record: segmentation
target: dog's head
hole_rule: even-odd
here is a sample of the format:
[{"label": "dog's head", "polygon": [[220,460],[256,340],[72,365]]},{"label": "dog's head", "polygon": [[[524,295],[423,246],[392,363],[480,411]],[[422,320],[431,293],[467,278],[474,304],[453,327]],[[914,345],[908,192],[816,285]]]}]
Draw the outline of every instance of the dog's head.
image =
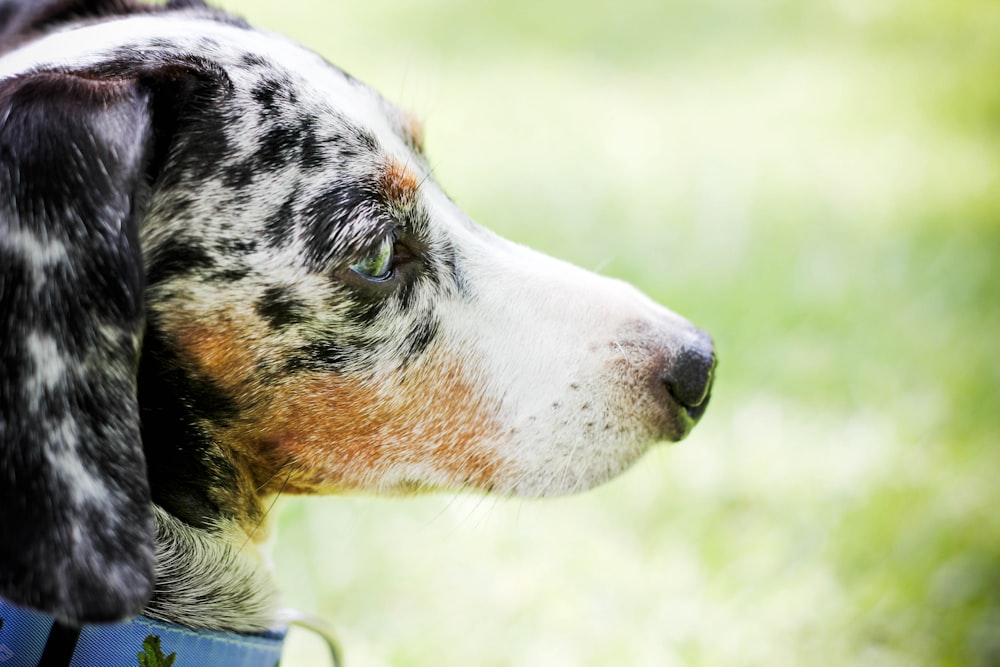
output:
[{"label": "dog's head", "polygon": [[579,491],[608,479],[636,460],[654,441],[683,439],[705,409],[715,362],[706,334],[621,282],[597,276],[499,238],[468,219],[433,181],[418,122],[354,79],[297,45],[204,8],[146,7],[115,0],[89,3],[63,2],[3,6],[8,53],[0,60],[0,470],[0,594],[74,620],[115,618],[138,610],[149,594],[152,574],[150,500],[195,526],[207,526],[220,516],[255,523],[262,495],[277,492],[391,491],[430,488],[468,488],[532,496]]}]

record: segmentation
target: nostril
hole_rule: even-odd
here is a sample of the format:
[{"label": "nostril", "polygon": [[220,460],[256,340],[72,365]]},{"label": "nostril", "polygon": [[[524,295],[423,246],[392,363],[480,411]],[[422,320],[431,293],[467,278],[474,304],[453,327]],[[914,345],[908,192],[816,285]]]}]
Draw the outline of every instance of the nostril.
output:
[{"label": "nostril", "polygon": [[668,390],[675,400],[687,409],[689,416],[696,420],[703,413],[710,393],[716,362],[716,358],[711,348],[685,348],[670,361],[664,379]]}]

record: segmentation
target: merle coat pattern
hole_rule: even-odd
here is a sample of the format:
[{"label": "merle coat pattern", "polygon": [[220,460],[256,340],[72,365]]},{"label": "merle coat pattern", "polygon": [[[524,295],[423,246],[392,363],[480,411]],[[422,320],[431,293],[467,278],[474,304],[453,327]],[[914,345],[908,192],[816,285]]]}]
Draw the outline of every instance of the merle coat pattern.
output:
[{"label": "merle coat pattern", "polygon": [[683,438],[704,411],[716,361],[708,336],[623,283],[591,274],[503,240],[468,220],[433,181],[419,123],[353,78],[301,47],[192,0],[147,6],[135,0],[28,0],[0,3],[0,525],[0,595],[74,623],[121,619],[139,613],[196,627],[253,631],[272,624],[276,600],[256,544],[266,534],[265,509],[277,493],[392,492],[440,488],[539,496],[586,489],[620,472],[657,440]]}]

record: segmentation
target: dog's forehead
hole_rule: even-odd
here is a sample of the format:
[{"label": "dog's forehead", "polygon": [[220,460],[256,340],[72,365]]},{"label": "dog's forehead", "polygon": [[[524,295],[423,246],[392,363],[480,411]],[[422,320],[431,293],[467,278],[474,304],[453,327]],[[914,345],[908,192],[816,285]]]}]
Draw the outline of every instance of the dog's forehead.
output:
[{"label": "dog's forehead", "polygon": [[377,138],[383,149],[392,152],[411,150],[420,146],[420,128],[413,118],[364,84],[309,50],[283,36],[205,17],[179,15],[167,17],[138,15],[114,20],[77,26],[41,37],[4,56],[0,61],[0,79],[28,71],[47,68],[84,69],[102,66],[117,59],[154,58],[167,61],[195,56],[219,66],[230,78],[237,93],[249,94],[262,104],[273,104],[273,109],[280,111],[285,104],[316,112],[327,123],[342,123],[360,126]]}]

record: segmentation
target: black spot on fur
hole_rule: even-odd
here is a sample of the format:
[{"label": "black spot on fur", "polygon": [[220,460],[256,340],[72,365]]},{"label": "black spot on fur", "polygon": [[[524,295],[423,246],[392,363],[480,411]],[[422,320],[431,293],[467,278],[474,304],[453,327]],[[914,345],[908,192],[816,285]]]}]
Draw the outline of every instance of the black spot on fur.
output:
[{"label": "black spot on fur", "polygon": [[259,142],[255,157],[263,169],[274,171],[286,168],[289,164],[293,163],[306,169],[315,169],[325,164],[324,155],[317,137],[316,119],[306,116],[298,120],[287,123],[276,123],[264,132]]},{"label": "black spot on fur", "polygon": [[364,151],[365,150],[374,153],[379,150],[379,144],[374,134],[364,128],[356,127],[352,127],[352,134]]},{"label": "black spot on fur", "polygon": [[298,132],[300,145],[300,151],[299,163],[304,169],[311,170],[317,169],[326,164],[325,155],[318,137],[317,122],[313,116],[306,116],[301,119]]},{"label": "black spot on fur", "polygon": [[263,134],[259,142],[255,156],[255,160],[264,170],[276,171],[285,168],[295,156],[301,140],[298,127],[293,125],[287,125],[275,124]]},{"label": "black spot on fur", "polygon": [[262,117],[269,117],[278,113],[280,105],[278,101],[283,89],[282,83],[273,79],[265,79],[258,84],[252,89],[251,94],[260,107]]},{"label": "black spot on fur", "polygon": [[265,221],[264,229],[265,241],[268,247],[275,248],[285,247],[291,240],[294,232],[295,214],[295,206],[301,198],[300,192],[296,188],[285,200]]},{"label": "black spot on fur", "polygon": [[257,156],[251,156],[249,159],[234,161],[222,169],[222,174],[223,182],[228,188],[240,190],[245,188],[250,185],[259,174],[259,162]]},{"label": "black spot on fur", "polygon": [[[226,131],[227,122],[223,116],[209,113],[204,113],[188,120],[183,132],[178,135],[178,140],[174,150],[177,160],[176,169],[165,172],[173,178],[171,185],[181,180],[182,175],[188,183],[202,183],[219,178],[219,165],[230,159],[234,152]],[[208,96],[200,96],[196,101],[199,105],[212,109],[215,105]]]},{"label": "black spot on fur", "polygon": [[344,373],[351,363],[361,358],[357,345],[337,341],[333,338],[324,338],[310,343],[298,349],[287,361],[284,366],[284,370],[288,373],[294,373],[304,371],[320,371],[338,373]]},{"label": "black spot on fur", "polygon": [[241,63],[247,67],[267,67],[269,62],[256,53],[246,52],[241,57]]},{"label": "black spot on fur", "polygon": [[[401,309],[405,311],[411,310],[415,299],[420,292],[429,288],[431,281],[427,280],[425,276],[408,275],[400,278],[397,293],[397,298],[400,304]],[[426,267],[421,267],[421,273],[426,270]]]},{"label": "black spot on fur", "polygon": [[150,286],[162,283],[169,279],[196,271],[214,268],[217,263],[204,247],[193,241],[187,241],[176,238],[171,238],[155,249],[149,260],[147,275],[147,282]]},{"label": "black spot on fur", "polygon": [[22,392],[29,370],[26,366],[27,353],[23,340],[24,331],[34,324],[9,315],[11,313],[31,313],[30,306],[34,299],[30,278],[30,270],[26,261],[20,253],[13,252],[0,244],[0,307],[5,316],[0,318],[0,340],[5,341],[0,347],[0,367],[5,371],[0,377],[0,396],[5,400],[0,400],[0,423],[11,423],[18,415],[6,414],[6,410],[15,406],[8,398]]},{"label": "black spot on fur", "polygon": [[427,317],[419,319],[412,329],[407,337],[407,347],[403,353],[404,362],[411,361],[423,353],[435,339],[439,331],[439,322],[429,313]]},{"label": "black spot on fur", "polygon": [[256,312],[267,321],[272,328],[281,329],[291,325],[302,323],[308,319],[308,307],[295,297],[291,289],[285,286],[271,286],[265,290],[264,294],[255,303]]},{"label": "black spot on fur", "polygon": [[335,132],[324,137],[325,143],[332,145],[341,159],[346,160],[356,159],[362,156],[377,154],[380,149],[377,138],[369,131],[363,128],[355,126],[348,126],[343,132]]},{"label": "black spot on fur", "polygon": [[211,273],[210,276],[212,280],[223,282],[238,282],[244,280],[247,276],[251,274],[252,270],[248,265],[243,264],[238,266]]},{"label": "black spot on fur", "polygon": [[344,160],[350,160],[356,158],[363,153],[359,144],[348,139],[347,136],[339,132],[333,132],[324,138],[325,143],[333,146],[339,159]]},{"label": "black spot on fur", "polygon": [[161,204],[159,209],[165,219],[177,219],[186,216],[192,209],[197,201],[193,198],[184,196],[170,197],[165,203]]}]

